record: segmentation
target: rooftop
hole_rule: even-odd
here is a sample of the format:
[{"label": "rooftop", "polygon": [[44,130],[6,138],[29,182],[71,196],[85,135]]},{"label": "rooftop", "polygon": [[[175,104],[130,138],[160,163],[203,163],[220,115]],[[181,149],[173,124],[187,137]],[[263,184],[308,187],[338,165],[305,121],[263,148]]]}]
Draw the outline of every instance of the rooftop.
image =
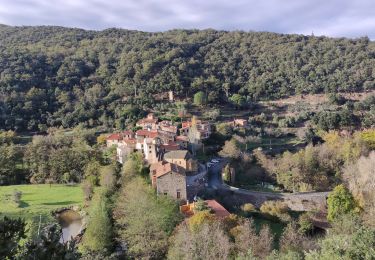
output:
[{"label": "rooftop", "polygon": [[183,141],[184,141],[188,142],[189,140],[190,139],[186,136],[185,136],[179,135],[181,136],[176,136],[176,140]]},{"label": "rooftop", "polygon": [[216,217],[223,218],[229,216],[230,214],[224,207],[215,200],[206,200],[207,205],[214,213]]},{"label": "rooftop", "polygon": [[121,140],[122,138],[120,134],[116,133],[114,134],[112,134],[107,137],[106,140]]},{"label": "rooftop", "polygon": [[158,122],[158,119],[154,119],[144,118],[145,119],[140,119],[137,123],[137,124],[141,124],[154,123],[154,124]]},{"label": "rooftop", "polygon": [[153,173],[151,174],[157,177],[157,178],[166,174],[170,172],[172,172],[180,174],[185,175],[185,169],[175,164],[163,161],[151,165],[150,170]]},{"label": "rooftop", "polygon": [[138,130],[136,133],[137,136],[143,136],[151,138],[154,138],[158,136],[158,132],[156,131],[142,130]]},{"label": "rooftop", "polygon": [[179,150],[179,144],[173,142],[169,142],[171,143],[165,144],[160,145],[166,150],[168,151]]},{"label": "rooftop", "polygon": [[136,139],[134,139],[130,138],[132,139],[124,139],[123,142],[130,145],[131,144],[136,144]]},{"label": "rooftop", "polygon": [[166,153],[164,156],[165,159],[188,159],[190,156],[189,152],[186,150],[177,150],[175,151],[171,151]]},{"label": "rooftop", "polygon": [[[219,203],[215,200],[205,200],[206,205],[211,209],[213,214],[218,218],[224,218],[230,215],[230,213]],[[186,217],[190,217],[194,215],[194,210],[195,204],[194,202],[192,203],[180,206],[180,210]]]}]

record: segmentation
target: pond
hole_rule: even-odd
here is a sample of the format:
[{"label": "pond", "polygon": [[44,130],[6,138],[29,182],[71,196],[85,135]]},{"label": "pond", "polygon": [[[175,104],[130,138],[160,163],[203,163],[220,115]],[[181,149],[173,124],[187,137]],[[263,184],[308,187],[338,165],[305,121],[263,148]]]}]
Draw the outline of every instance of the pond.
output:
[{"label": "pond", "polygon": [[60,241],[62,243],[64,243],[71,240],[71,239],[76,237],[81,231],[82,227],[82,219],[79,213],[73,210],[65,210],[63,211],[57,215],[57,219],[62,229],[62,235]]}]

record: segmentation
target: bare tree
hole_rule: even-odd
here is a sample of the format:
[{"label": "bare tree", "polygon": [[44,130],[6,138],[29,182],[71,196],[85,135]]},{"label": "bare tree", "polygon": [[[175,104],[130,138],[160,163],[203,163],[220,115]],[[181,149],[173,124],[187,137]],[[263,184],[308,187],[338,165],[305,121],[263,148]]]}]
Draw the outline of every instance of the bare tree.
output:
[{"label": "bare tree", "polygon": [[228,237],[224,232],[222,227],[218,221],[211,224],[203,224],[200,229],[193,231],[184,223],[178,227],[177,231],[171,239],[171,243],[168,254],[168,259],[228,259],[231,247],[231,244]]},{"label": "bare tree", "polygon": [[310,239],[302,234],[298,232],[297,224],[294,222],[290,222],[284,230],[282,237],[281,235],[280,244],[280,251],[285,252],[289,251],[300,252],[311,250],[316,248],[316,244],[314,240]]},{"label": "bare tree", "polygon": [[234,139],[229,140],[231,141],[226,141],[221,151],[219,152],[220,156],[234,159],[238,159],[240,157],[241,153],[241,152],[237,145],[237,141]]},{"label": "bare tree", "polygon": [[365,221],[370,225],[375,226],[375,151],[372,151],[367,158],[363,156],[359,158],[357,162],[349,165],[344,169],[343,177],[349,189],[355,197],[360,203],[362,208],[364,209],[363,216]]},{"label": "bare tree", "polygon": [[235,248],[236,252],[239,257],[244,257],[248,255],[249,251],[255,256],[261,258],[259,259],[264,259],[271,253],[273,244],[273,236],[270,229],[268,225],[262,226],[258,236],[255,229],[253,220],[245,219],[240,225],[236,227],[235,242]]}]

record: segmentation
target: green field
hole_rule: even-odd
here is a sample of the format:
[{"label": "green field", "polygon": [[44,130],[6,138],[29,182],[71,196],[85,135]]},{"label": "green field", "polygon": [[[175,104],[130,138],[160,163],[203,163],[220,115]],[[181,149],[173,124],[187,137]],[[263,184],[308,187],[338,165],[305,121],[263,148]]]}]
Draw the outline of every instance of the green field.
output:
[{"label": "green field", "polygon": [[[50,212],[56,209],[73,205],[82,205],[83,201],[83,191],[79,185],[71,186],[55,184],[50,185],[48,184],[40,184],[36,185],[22,185],[0,186],[0,217],[7,216],[15,218],[20,217],[25,219],[30,224],[30,232],[34,232],[40,221],[42,225],[53,221],[53,218]],[[23,192],[22,193],[21,201],[18,206],[12,199],[12,195],[15,190]]]}]

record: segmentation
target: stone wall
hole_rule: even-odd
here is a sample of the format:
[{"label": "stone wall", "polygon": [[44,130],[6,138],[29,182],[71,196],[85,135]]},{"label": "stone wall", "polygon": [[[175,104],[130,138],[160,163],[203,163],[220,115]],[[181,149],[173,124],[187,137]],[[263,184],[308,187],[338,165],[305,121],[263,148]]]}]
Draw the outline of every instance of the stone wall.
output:
[{"label": "stone wall", "polygon": [[177,192],[179,189],[180,193],[180,200],[186,201],[187,199],[186,180],[184,175],[175,173],[174,172],[170,172],[170,173],[165,174],[157,178],[156,182],[157,184],[157,192],[158,194],[162,194],[166,193],[176,199],[177,199]]},{"label": "stone wall", "polygon": [[231,201],[232,206],[240,206],[246,203],[251,203],[258,208],[266,201],[273,200],[280,200],[286,203],[291,210],[296,211],[318,211],[325,212],[327,208],[327,199],[329,192],[317,192],[295,193],[281,193],[261,192],[249,191],[223,185],[222,189],[218,190],[218,194],[226,201]]}]

